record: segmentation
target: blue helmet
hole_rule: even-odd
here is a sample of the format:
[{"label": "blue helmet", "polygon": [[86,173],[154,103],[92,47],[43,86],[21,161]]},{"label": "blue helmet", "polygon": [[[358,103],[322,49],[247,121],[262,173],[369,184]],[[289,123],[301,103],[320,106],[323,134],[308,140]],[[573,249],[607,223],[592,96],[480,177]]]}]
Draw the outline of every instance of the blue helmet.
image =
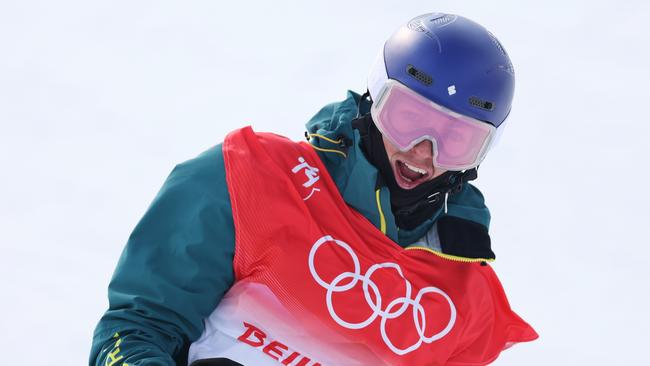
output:
[{"label": "blue helmet", "polygon": [[513,66],[503,46],[490,32],[480,25],[464,17],[451,14],[431,13],[416,17],[401,27],[386,41],[368,78],[368,89],[373,100],[377,100],[378,95],[384,83],[389,79],[398,81],[426,98],[455,112],[489,123],[498,128],[510,113],[515,81]]}]

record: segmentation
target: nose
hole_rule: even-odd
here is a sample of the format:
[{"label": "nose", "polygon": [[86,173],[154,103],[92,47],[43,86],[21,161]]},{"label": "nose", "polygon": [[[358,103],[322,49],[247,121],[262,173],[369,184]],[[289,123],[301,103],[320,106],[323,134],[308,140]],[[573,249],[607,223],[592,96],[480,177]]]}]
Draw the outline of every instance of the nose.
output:
[{"label": "nose", "polygon": [[431,161],[433,157],[433,146],[431,140],[423,140],[414,146],[409,152],[413,154],[417,159],[422,160],[426,160]]}]

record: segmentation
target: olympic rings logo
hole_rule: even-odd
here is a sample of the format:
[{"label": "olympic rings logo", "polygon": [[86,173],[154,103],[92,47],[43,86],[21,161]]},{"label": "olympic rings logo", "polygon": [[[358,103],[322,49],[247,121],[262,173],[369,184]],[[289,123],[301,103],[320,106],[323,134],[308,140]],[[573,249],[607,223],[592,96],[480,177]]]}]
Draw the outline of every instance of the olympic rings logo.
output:
[{"label": "olympic rings logo", "polygon": [[[326,235],[317,240],[312,247],[309,254],[309,268],[314,279],[319,285],[327,290],[326,299],[326,304],[330,315],[339,325],[348,329],[362,329],[371,324],[377,317],[381,317],[380,330],[382,339],[392,352],[401,356],[416,350],[424,343],[429,344],[442,338],[448,334],[455,324],[457,312],[452,300],[445,292],[436,287],[426,287],[421,289],[412,300],[412,287],[409,281],[405,278],[399,265],[389,262],[372,265],[362,276],[359,260],[352,248],[346,243]],[[315,268],[314,260],[316,253],[320,247],[329,242],[334,243],[348,252],[354,263],[354,272],[344,272],[338,275],[329,283],[323,280],[318,274]],[[361,280],[365,299],[368,305],[373,312],[366,320],[356,323],[349,322],[341,318],[334,309],[332,302],[332,294],[346,292],[354,287]],[[447,301],[450,311],[450,318],[445,328],[432,336],[425,336],[426,322],[425,308],[419,303],[423,296],[430,293],[440,295]],[[409,306],[412,306],[412,314],[415,327],[420,339],[414,344],[406,348],[398,348],[389,338],[386,331],[386,324],[388,320],[397,318],[406,312]],[[405,296],[394,299],[386,306],[382,308],[382,298],[377,285],[371,278],[375,271],[383,268],[394,269],[405,282]],[[346,285],[340,283],[348,278],[352,279]],[[370,292],[371,290],[375,300],[371,298]]]}]

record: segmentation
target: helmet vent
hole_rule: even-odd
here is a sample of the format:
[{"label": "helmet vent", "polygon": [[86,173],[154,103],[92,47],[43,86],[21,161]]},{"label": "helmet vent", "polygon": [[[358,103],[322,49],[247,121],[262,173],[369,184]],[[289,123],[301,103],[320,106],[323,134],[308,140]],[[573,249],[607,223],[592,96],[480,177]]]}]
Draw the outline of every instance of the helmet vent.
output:
[{"label": "helmet vent", "polygon": [[408,65],[406,69],[407,73],[417,80],[418,81],[427,86],[430,86],[433,82],[433,78],[429,75],[411,65]]},{"label": "helmet vent", "polygon": [[503,65],[498,65],[498,68],[510,73],[514,75],[514,68],[511,62],[510,61],[506,51],[498,40],[491,32],[487,32],[491,39],[493,43],[506,59],[507,64]]},{"label": "helmet vent", "polygon": [[423,24],[422,19],[426,18],[429,15],[427,14],[416,17],[410,20],[407,25],[410,30],[426,33],[426,29]]},{"label": "helmet vent", "polygon": [[480,98],[471,96],[469,99],[469,103],[473,106],[484,110],[490,111],[494,110],[494,104],[493,102],[481,100]]},{"label": "helmet vent", "polygon": [[494,44],[504,56],[507,56],[507,54],[505,50],[501,44],[498,40],[491,32],[487,32],[491,39]]},{"label": "helmet vent", "polygon": [[446,15],[436,17],[431,19],[430,18],[430,23],[438,27],[440,27],[448,24],[451,23],[457,19],[457,16],[452,15],[448,14],[444,14]]}]

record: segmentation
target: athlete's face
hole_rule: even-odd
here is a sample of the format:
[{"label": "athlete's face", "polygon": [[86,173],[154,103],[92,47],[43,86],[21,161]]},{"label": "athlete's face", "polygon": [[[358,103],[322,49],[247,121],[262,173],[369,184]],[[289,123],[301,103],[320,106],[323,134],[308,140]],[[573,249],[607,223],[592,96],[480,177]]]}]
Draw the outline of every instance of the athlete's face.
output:
[{"label": "athlete's face", "polygon": [[442,174],[447,170],[434,167],[433,163],[432,146],[432,142],[428,140],[422,141],[406,152],[401,151],[389,142],[386,138],[382,136],[383,141],[397,184],[404,189],[412,189],[425,182],[429,181]]}]

